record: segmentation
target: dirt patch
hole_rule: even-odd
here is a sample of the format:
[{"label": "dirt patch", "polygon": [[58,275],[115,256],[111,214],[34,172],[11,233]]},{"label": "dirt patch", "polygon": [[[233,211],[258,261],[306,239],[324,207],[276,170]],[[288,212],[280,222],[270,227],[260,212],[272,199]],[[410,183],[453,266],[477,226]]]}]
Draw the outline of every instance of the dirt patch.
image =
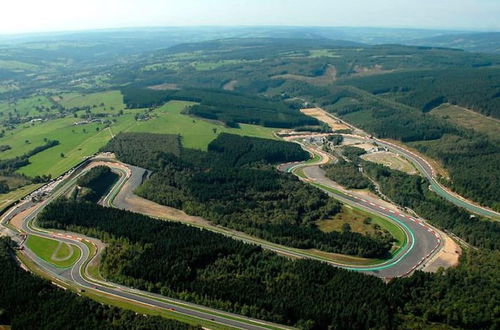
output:
[{"label": "dirt patch", "polygon": [[234,91],[238,82],[237,80],[232,80],[223,85],[223,89],[229,91]]},{"label": "dirt patch", "polygon": [[374,260],[372,259],[364,258],[360,257],[345,255],[334,253],[326,252],[314,249],[311,249],[307,251],[309,251],[312,253],[335,262],[343,263],[353,265],[364,265],[368,264]]},{"label": "dirt patch", "polygon": [[26,209],[25,211],[21,212],[15,216],[11,219],[10,224],[12,225],[19,230],[22,231],[22,225],[25,218],[39,206],[37,205],[35,205],[30,208]]},{"label": "dirt patch", "polygon": [[384,70],[382,66],[378,64],[375,65],[371,67],[365,67],[357,65],[354,66],[354,70],[356,72],[350,76],[356,77],[359,77],[372,75],[388,73],[395,71],[393,70]]},{"label": "dirt patch", "polygon": [[447,268],[457,266],[459,263],[459,259],[462,253],[462,250],[458,244],[446,235],[441,235],[444,236],[444,245],[440,252],[437,253],[426,265],[423,269],[423,271],[430,272],[436,272],[440,268]]},{"label": "dirt patch", "polygon": [[306,115],[313,117],[319,120],[320,121],[324,122],[331,127],[334,131],[337,130],[343,130],[350,129],[350,127],[345,124],[340,120],[332,117],[325,111],[323,109],[317,108],[308,108],[304,109],[299,110]]},{"label": "dirt patch", "polygon": [[157,85],[151,86],[149,86],[148,89],[155,90],[180,90],[179,86],[177,84],[169,83],[166,83]]},{"label": "dirt patch", "polygon": [[128,209],[134,212],[144,214],[149,216],[163,219],[176,220],[181,222],[207,226],[212,225],[208,221],[201,217],[191,216],[187,214],[183,211],[170,207],[158,204],[149,200],[143,198],[132,194],[124,198],[128,206]]},{"label": "dirt patch", "polygon": [[315,77],[306,76],[293,74],[289,74],[277,75],[270,78],[275,79],[279,79],[294,80],[303,81],[314,85],[323,86],[331,84],[336,81],[337,77],[337,71],[334,65],[328,65],[323,75]]}]

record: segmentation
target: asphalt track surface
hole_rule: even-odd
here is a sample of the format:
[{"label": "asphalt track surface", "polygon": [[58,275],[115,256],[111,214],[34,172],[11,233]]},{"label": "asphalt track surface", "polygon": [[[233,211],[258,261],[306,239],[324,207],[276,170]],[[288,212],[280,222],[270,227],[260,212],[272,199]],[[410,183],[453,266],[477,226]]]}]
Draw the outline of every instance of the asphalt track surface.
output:
[{"label": "asphalt track surface", "polygon": [[[361,137],[357,135],[347,134],[342,134],[359,140],[363,142],[374,142],[389,149],[394,152],[401,155],[413,163],[420,173],[429,180],[432,190],[442,197],[454,204],[471,212],[478,215],[490,218],[494,220],[500,221],[500,213],[466,199],[440,184],[436,178],[436,173],[428,161],[415,153],[401,146],[376,138]],[[342,122],[350,127],[355,131],[360,131],[367,136],[369,135],[353,125],[346,122],[323,110],[326,115]]]},{"label": "asphalt track surface", "polygon": [[[78,234],[50,231],[36,227],[33,221],[46,205],[66,192],[75,185],[77,178],[90,167],[88,162],[81,169],[65,179],[46,200],[38,204],[36,208],[26,217],[23,223],[23,229],[27,234],[45,237],[77,245],[82,252],[79,260],[70,269],[60,269],[42,260],[32,253],[29,249],[25,249],[24,253],[48,274],[62,282],[104,295],[117,297],[137,304],[165,309],[175,313],[179,313],[195,318],[243,329],[286,328],[286,327],[212,309],[203,306],[192,304],[107,282],[103,282],[90,278],[86,272],[86,265],[96,256],[91,256],[88,243],[98,247],[99,241]],[[419,220],[382,207],[371,201],[363,200],[352,195],[339,194],[319,186],[319,188],[345,203],[389,218],[400,226],[407,233],[408,242],[393,259],[371,266],[354,266],[330,262],[332,265],[388,278],[407,275],[418,267],[438,249],[441,243],[439,236],[432,228]],[[127,165],[128,171],[123,169],[124,164],[116,162],[109,162],[109,166],[121,175],[119,180],[104,199],[102,203],[106,205],[125,209],[129,208],[126,202],[126,194],[131,194],[136,187],[141,184],[147,172],[143,169]],[[263,247],[280,253],[303,258],[315,258],[306,254],[302,254],[295,249],[290,249],[275,244],[250,241],[248,243],[259,244]],[[309,175],[316,178],[320,184],[328,186],[329,182],[321,176],[321,169],[313,164],[300,164]],[[31,202],[25,202],[8,211],[1,221],[7,221],[17,214],[35,205]],[[128,189],[122,189],[127,184]]]},{"label": "asphalt track surface", "polygon": [[[323,162],[320,159],[319,162],[291,164],[282,167],[281,170],[289,172],[294,172],[300,168],[306,177],[306,181],[312,184],[334,198],[344,203],[358,208],[373,214],[379,215],[395,224],[405,232],[407,239],[407,243],[393,258],[382,264],[367,266],[349,266],[344,268],[360,271],[381,277],[386,278],[405,276],[411,273],[416,269],[422,267],[428,259],[438,252],[443,245],[442,239],[439,233],[431,226],[423,220],[400,211],[397,207],[387,208],[387,204],[378,199],[356,194],[354,192],[345,190],[336,183],[325,176],[324,170],[315,164]],[[326,157],[307,147],[308,151],[321,157]]]},{"label": "asphalt track surface", "polygon": [[411,151],[392,143],[378,139],[369,139],[369,141],[374,142],[396,153],[401,155],[412,162],[423,176],[429,180],[432,190],[439,195],[452,203],[473,213],[482,216],[498,220],[500,220],[500,213],[494,211],[488,208],[476,204],[452,192],[437,181],[435,172],[431,165],[424,159]]},{"label": "asphalt track surface", "polygon": [[[139,305],[163,309],[173,313],[183,314],[197,320],[203,320],[210,323],[241,329],[288,329],[289,327],[246,317],[166,297],[126,287],[108,282],[104,282],[92,279],[86,273],[86,266],[96,256],[91,256],[91,251],[87,243],[96,246],[97,240],[73,233],[51,231],[37,227],[34,220],[47,204],[63,194],[75,184],[77,178],[86,171],[82,171],[67,181],[50,197],[37,205],[30,201],[19,204],[5,214],[1,220],[2,226],[16,215],[36,205],[38,206],[24,219],[22,226],[23,232],[29,235],[34,235],[76,245],[82,252],[78,261],[70,268],[60,269],[41,259],[28,249],[24,249],[23,253],[47,274],[53,278],[74,287],[75,285],[81,289],[91,291],[105,296],[118,298]],[[122,176],[117,184],[122,184],[128,177]],[[16,235],[15,240],[19,242],[19,236]]]}]

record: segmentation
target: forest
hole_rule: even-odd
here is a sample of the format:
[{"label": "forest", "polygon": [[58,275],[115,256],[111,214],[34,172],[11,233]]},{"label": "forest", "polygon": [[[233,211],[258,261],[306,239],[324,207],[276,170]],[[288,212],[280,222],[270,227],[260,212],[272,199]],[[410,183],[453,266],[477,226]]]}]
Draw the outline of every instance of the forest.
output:
[{"label": "forest", "polygon": [[428,189],[429,183],[428,181],[419,176],[411,175],[395,170],[389,168],[379,164],[363,161],[364,172],[380,184],[382,192],[397,204],[410,208],[439,228],[451,232],[471,244],[477,247],[499,250],[500,246],[500,225],[498,222],[490,221],[476,217],[471,217],[469,213],[442,198],[435,193]]},{"label": "forest", "polygon": [[226,91],[204,89],[200,90],[195,89],[162,91],[147,89],[149,88],[126,87],[121,90],[124,96],[124,101],[129,108],[137,108],[159,106],[170,100],[179,100],[190,101],[199,103],[188,108],[187,113],[193,115],[208,119],[217,120],[221,121],[231,127],[238,127],[238,123],[255,124],[270,127],[289,128],[297,126],[312,125],[318,125],[318,121],[301,113],[295,108],[280,101],[270,100],[261,97],[249,96]]},{"label": "forest", "polygon": [[[174,222],[167,222],[112,208],[103,208],[93,204],[61,201],[49,205],[39,220],[42,226],[53,228],[70,228],[105,240],[109,245],[102,260],[102,272],[107,279],[130,286],[266,320],[311,328],[325,329],[329,327],[342,330],[347,327],[368,328],[391,323],[390,307],[384,293],[385,285],[380,279],[335,268],[319,262],[303,260],[291,260],[263,250],[257,246],[246,244],[219,234]],[[365,287],[371,287],[370,292],[366,292]]]},{"label": "forest", "polygon": [[[223,134],[209,144],[207,152],[181,148],[180,157],[168,152],[151,153],[136,157],[149,142],[147,135],[137,134],[119,134],[102,150],[114,152],[121,161],[153,170],[153,175],[135,192],[141,196],[161,204],[184,210],[188,214],[201,216],[217,224],[234,229],[277,243],[293,247],[306,249],[315,248],[330,252],[381,258],[387,257],[392,243],[388,238],[374,238],[351,232],[339,232],[325,233],[316,227],[315,222],[322,219],[330,218],[341,211],[341,205],[336,201],[317,189],[300,181],[292,175],[278,172],[272,165],[286,162],[306,160],[310,157],[298,144],[285,142]],[[174,149],[178,148],[178,142],[170,138],[176,145]]]},{"label": "forest", "polygon": [[[338,153],[338,161],[335,163],[324,165],[323,168],[327,177],[347,188],[354,189],[373,189],[373,184],[369,179],[364,176],[360,170],[360,164],[361,160],[360,156],[366,153],[364,149],[350,146],[344,146]],[[328,138],[330,139],[328,140],[341,141],[342,135],[338,136],[334,135]]]},{"label": "forest", "polygon": [[103,239],[108,245],[100,268],[107,279],[121,284],[267,320],[309,329],[382,328],[428,328],[440,323],[459,328],[497,328],[500,319],[497,308],[500,299],[495,288],[496,271],[500,256],[499,251],[467,251],[459,267],[433,274],[417,272],[409,278],[397,278],[385,284],[378,278],[336,268],[317,261],[288,259],[216,233],[173,222],[165,222],[122,210],[101,207],[94,204],[60,200],[49,205],[39,219],[41,225],[48,228],[68,229]]},{"label": "forest", "polygon": [[425,112],[429,111],[441,104],[447,102],[465,107],[489,116],[500,118],[500,99],[498,95],[499,91],[497,83],[500,79],[500,68],[482,68],[476,69],[472,68],[462,69],[430,70],[425,70],[414,72],[400,72],[368,77],[345,79],[341,84],[351,85],[384,97],[394,97],[396,101],[420,109]]},{"label": "forest", "polygon": [[11,247],[14,243],[5,238],[0,238],[0,264],[2,265],[0,273],[0,325],[9,325],[14,329],[128,329],[142,329],[146,330],[153,329],[202,329],[175,321],[167,320],[157,316],[145,316],[129,311],[97,303],[88,298],[78,296],[72,292],[65,291],[53,285],[48,281],[21,269],[13,256],[16,251]]},{"label": "forest", "polygon": [[104,196],[117,180],[119,176],[106,166],[98,166],[94,167],[77,180],[77,186],[73,192],[73,199],[81,199],[93,202],[97,202]]},{"label": "forest", "polygon": [[365,189],[369,188],[373,185],[367,178],[363,177],[361,173],[357,164],[343,160],[344,159],[340,159],[337,163],[324,166],[326,176],[332,180],[347,188],[354,189]]}]

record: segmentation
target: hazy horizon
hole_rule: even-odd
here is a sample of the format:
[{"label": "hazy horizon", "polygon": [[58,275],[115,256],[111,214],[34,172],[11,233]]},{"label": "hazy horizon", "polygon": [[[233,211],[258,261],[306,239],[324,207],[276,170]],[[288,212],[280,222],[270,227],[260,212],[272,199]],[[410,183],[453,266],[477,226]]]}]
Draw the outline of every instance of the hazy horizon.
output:
[{"label": "hazy horizon", "polygon": [[187,27],[256,27],[361,27],[469,31],[500,31],[500,1],[492,0],[443,0],[439,1],[425,0],[418,2],[403,0],[386,1],[382,0],[353,0],[348,3],[335,0],[309,0],[305,6],[301,0],[185,0],[181,1],[175,0],[109,0],[105,2],[94,0],[69,2],[62,0],[22,0],[6,3],[2,6],[5,16],[0,22],[0,34],[16,34],[62,32],[117,29]]}]

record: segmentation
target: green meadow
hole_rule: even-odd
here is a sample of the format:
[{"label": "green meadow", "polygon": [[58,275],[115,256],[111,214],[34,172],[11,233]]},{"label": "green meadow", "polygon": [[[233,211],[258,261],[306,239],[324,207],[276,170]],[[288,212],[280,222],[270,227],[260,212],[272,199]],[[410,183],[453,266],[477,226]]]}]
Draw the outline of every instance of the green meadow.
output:
[{"label": "green meadow", "polygon": [[[179,101],[172,101],[150,113],[151,119],[144,121],[135,121],[135,114],[144,113],[144,109],[130,109],[124,110],[124,115],[112,118],[116,121],[108,128],[99,123],[74,126],[75,122],[82,119],[67,117],[39,123],[21,125],[12,131],[7,131],[4,137],[0,138],[0,145],[8,145],[12,148],[0,154],[0,159],[7,159],[22,155],[38,146],[45,144],[47,140],[58,140],[60,144],[30,157],[30,164],[19,169],[17,172],[31,177],[38,175],[50,175],[57,177],[78,163],[84,158],[95,153],[115,135],[123,131],[180,134],[186,147],[205,150],[210,142],[222,132],[274,139],[274,129],[259,126],[242,124],[240,128],[232,128],[226,127],[218,122],[212,122],[182,114],[183,109],[194,103]],[[64,94],[62,99],[55,99],[66,107],[82,106],[105,103],[105,107],[99,107],[104,111],[113,105],[116,113],[124,107],[120,92],[112,91],[87,95],[73,94]]]}]

